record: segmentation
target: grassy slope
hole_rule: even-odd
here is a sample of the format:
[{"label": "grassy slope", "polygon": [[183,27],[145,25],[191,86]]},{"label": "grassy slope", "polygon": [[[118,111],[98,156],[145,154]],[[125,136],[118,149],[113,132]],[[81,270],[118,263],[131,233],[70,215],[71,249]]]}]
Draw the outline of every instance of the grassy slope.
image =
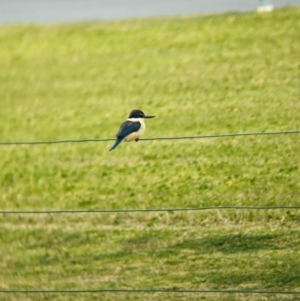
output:
[{"label": "grassy slope", "polygon": [[[268,15],[246,14],[232,14],[215,16],[49,26],[9,26],[0,28],[0,140],[46,140],[112,137],[121,122],[132,108],[139,108],[158,117],[148,122],[146,137],[300,129],[299,75],[300,9],[281,9]],[[238,212],[230,210],[214,212],[89,215],[1,216],[0,249],[0,288],[52,288],[56,289],[177,287],[181,288],[300,289],[300,262],[298,252],[300,246],[299,215],[298,211]],[[299,139],[297,135],[282,136],[173,141],[156,141],[125,144],[112,153],[107,151],[111,143],[68,144],[45,146],[3,146],[0,150],[0,209],[60,209],[193,207],[219,205],[299,205],[300,182]],[[74,296],[57,295],[49,296],[27,296],[28,300],[73,300]],[[223,300],[261,300],[259,296],[217,296]],[[140,299],[139,295],[107,295],[103,299]],[[97,300],[97,295],[77,295],[78,300]],[[173,300],[193,299],[193,295],[170,295]],[[204,299],[215,300],[216,296],[204,295]],[[4,296],[9,300],[18,300],[18,296]],[[164,300],[167,296],[157,295],[156,300]],[[152,295],[142,295],[145,300]]]}]

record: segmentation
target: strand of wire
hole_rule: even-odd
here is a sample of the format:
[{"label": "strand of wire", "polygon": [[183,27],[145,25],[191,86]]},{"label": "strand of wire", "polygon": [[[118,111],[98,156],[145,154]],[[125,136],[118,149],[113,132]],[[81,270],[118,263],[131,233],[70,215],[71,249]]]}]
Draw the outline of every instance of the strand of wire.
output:
[{"label": "strand of wire", "polygon": [[[300,134],[300,130],[292,130],[288,131],[264,132],[256,132],[242,133],[220,134],[203,135],[189,136],[165,137],[161,137],[145,138],[138,140],[141,141],[166,140],[172,140],[195,139],[219,138],[231,137],[248,136],[276,135],[299,134]],[[0,142],[0,145],[30,145],[51,144],[74,143],[96,142],[100,142],[113,141],[116,139],[114,138],[102,138],[100,139],[69,139],[65,140],[45,141],[8,141]]]},{"label": "strand of wire", "polygon": [[75,214],[82,213],[136,213],[141,212],[139,213],[156,212],[167,212],[188,211],[192,211],[215,210],[226,210],[224,209],[231,210],[268,210],[285,209],[289,210],[294,209],[300,209],[300,205],[296,205],[288,206],[283,205],[281,206],[214,206],[208,207],[186,208],[161,208],[139,209],[95,209],[89,210],[91,209],[69,210],[1,210],[0,214],[72,214],[77,213]]},{"label": "strand of wire", "polygon": [[300,291],[279,291],[257,290],[205,290],[179,289],[175,289],[170,289],[98,289],[66,290],[0,290],[0,293],[4,293],[9,294],[7,293],[20,294],[34,294],[38,293],[49,294],[64,294],[69,293],[67,294],[89,293],[211,293],[234,294],[268,294],[279,295],[277,294],[284,295],[299,295]]}]

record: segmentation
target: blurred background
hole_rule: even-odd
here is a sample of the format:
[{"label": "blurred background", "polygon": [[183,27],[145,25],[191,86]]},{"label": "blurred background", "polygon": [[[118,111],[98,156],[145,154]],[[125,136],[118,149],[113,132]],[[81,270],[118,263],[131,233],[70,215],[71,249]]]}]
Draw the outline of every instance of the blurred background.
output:
[{"label": "blurred background", "polygon": [[66,0],[62,1],[56,0],[0,0],[0,23],[45,22],[70,22],[100,20],[106,20],[130,18],[138,18],[156,16],[178,15],[204,13],[216,13],[230,11],[249,11],[257,9],[259,6],[271,4],[276,8],[293,5],[300,5],[300,0],[198,0],[118,0]]}]

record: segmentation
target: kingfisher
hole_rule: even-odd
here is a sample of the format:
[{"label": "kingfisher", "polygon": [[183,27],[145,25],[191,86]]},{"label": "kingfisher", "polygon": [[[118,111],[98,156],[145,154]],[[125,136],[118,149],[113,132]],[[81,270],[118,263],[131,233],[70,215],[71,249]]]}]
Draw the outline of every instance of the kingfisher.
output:
[{"label": "kingfisher", "polygon": [[136,109],[131,111],[127,120],[121,124],[121,125],[116,135],[116,140],[114,144],[110,149],[110,151],[111,151],[117,147],[122,141],[130,142],[135,140],[137,142],[144,133],[146,128],[146,126],[144,120],[146,118],[153,118],[156,116],[150,115],[145,115],[143,111]]}]

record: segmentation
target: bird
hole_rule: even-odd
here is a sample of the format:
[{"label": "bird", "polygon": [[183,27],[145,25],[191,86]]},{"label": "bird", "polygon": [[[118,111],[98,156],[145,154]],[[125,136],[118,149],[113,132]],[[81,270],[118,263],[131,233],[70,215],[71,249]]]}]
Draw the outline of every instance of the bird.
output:
[{"label": "bird", "polygon": [[130,142],[135,140],[137,142],[144,133],[146,128],[145,124],[144,119],[153,118],[156,116],[150,115],[145,115],[143,111],[136,109],[135,109],[130,112],[128,119],[124,122],[121,125],[116,135],[116,140],[114,144],[110,149],[110,151],[114,150],[122,141]]}]

